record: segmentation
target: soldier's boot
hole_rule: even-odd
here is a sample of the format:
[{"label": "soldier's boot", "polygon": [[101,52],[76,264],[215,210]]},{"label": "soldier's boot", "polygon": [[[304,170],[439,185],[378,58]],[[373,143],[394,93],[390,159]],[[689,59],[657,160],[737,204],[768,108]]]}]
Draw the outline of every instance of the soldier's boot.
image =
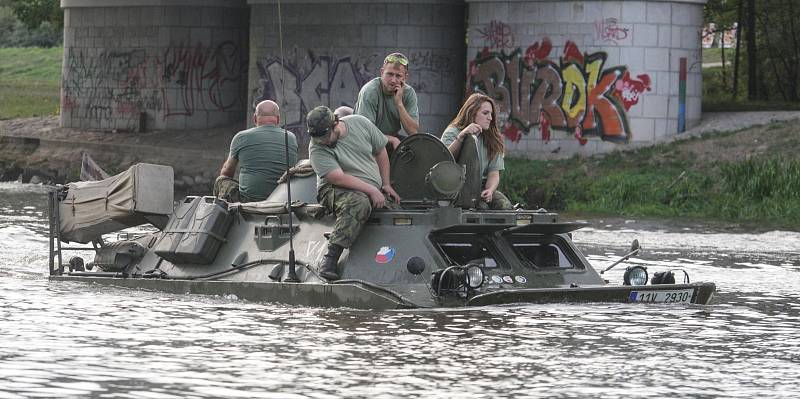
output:
[{"label": "soldier's boot", "polygon": [[328,252],[324,255],[322,263],[320,267],[320,276],[328,280],[338,280],[340,277],[337,271],[337,265],[344,248],[342,246],[335,244],[328,244]]}]

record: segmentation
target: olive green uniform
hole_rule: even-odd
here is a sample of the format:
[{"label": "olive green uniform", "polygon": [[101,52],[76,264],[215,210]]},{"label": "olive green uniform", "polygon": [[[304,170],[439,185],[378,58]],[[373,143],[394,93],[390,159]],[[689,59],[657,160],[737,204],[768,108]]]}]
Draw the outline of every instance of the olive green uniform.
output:
[{"label": "olive green uniform", "polygon": [[[230,148],[229,158],[238,159],[239,169],[239,194],[243,202],[260,201],[265,200],[277,186],[277,181],[288,168],[286,162],[285,136],[286,132],[278,126],[270,125],[262,125],[237,133],[232,140]],[[297,160],[298,145],[294,134],[288,131],[289,153],[289,166],[294,166]],[[219,182],[221,186],[225,182]]]},{"label": "olive green uniform", "polygon": [[316,143],[312,140],[309,146],[309,158],[317,175],[318,201],[327,211],[336,215],[336,221],[328,242],[349,249],[372,212],[371,200],[367,194],[359,191],[334,186],[324,178],[328,173],[340,168],[343,173],[353,176],[379,189],[382,187],[382,180],[375,156],[383,149],[388,140],[371,122],[361,115],[349,115],[340,120],[346,125],[347,134],[336,142],[335,148]]},{"label": "olive green uniform", "polygon": [[[478,151],[478,157],[483,185],[485,188],[485,183],[489,172],[496,171],[500,171],[504,170],[504,157],[502,153],[498,153],[493,159],[488,160],[488,149],[485,144],[483,134],[477,136],[476,142]],[[498,190],[494,190],[492,199],[488,205],[488,209],[512,209],[512,204],[504,194]],[[441,141],[448,147],[456,140],[460,130],[453,126],[448,126],[441,136]],[[486,206],[486,203],[479,201],[479,207]]]},{"label": "olive green uniform", "polygon": [[[383,134],[399,137],[399,132],[402,126],[400,120],[399,112],[395,104],[393,95],[384,93],[381,86],[381,78],[377,77],[364,85],[360,90],[354,111],[355,114],[363,116],[376,125]],[[405,83],[403,95],[403,104],[407,112],[414,120],[419,121],[417,100],[417,96],[413,88],[409,85]]]}]

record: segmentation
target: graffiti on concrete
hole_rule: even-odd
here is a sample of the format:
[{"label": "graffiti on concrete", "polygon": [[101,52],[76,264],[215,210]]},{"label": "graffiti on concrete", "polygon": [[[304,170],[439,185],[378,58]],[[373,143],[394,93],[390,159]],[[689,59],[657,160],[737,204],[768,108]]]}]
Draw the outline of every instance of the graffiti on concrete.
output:
[{"label": "graffiti on concrete", "polygon": [[429,50],[421,50],[419,51],[414,51],[408,54],[409,62],[412,70],[415,74],[419,71],[428,71],[446,74],[456,73],[458,68],[463,68],[462,60],[454,60],[450,53],[439,53]]},{"label": "graffiti on concrete", "polygon": [[241,90],[246,70],[246,58],[237,45],[231,42],[225,42],[215,47],[174,45],[167,47],[162,54],[154,54],[149,50],[139,48],[124,50],[102,50],[96,55],[89,49],[73,48],[68,50],[66,60],[66,70],[63,80],[62,112],[70,112],[72,116],[92,120],[96,126],[108,125],[113,118],[116,128],[121,123],[138,124],[140,112],[151,112],[162,115],[163,119],[178,115],[187,116],[201,110],[215,110],[222,111],[234,108],[243,108]]},{"label": "graffiti on concrete", "polygon": [[163,57],[164,73],[164,82],[166,87],[176,87],[178,96],[173,107],[169,102],[165,103],[165,117],[176,115],[191,115],[197,110],[217,110],[224,111],[241,105],[241,99],[240,92],[246,72],[246,57],[235,43],[227,41],[220,44],[212,49],[199,44],[194,47],[186,46],[171,46],[167,48]]},{"label": "graffiti on concrete", "polygon": [[514,43],[513,35],[511,27],[507,24],[501,21],[493,20],[483,28],[476,29],[484,42],[484,45],[490,48],[496,48],[500,49],[511,48]]},{"label": "graffiti on concrete", "polygon": [[596,39],[616,44],[620,41],[623,41],[629,38],[630,28],[619,25],[617,18],[611,18],[599,19],[594,22]]},{"label": "graffiti on concrete", "polygon": [[377,74],[369,73],[371,63],[375,63],[375,56],[361,58],[349,57],[317,56],[310,50],[307,55],[282,63],[280,57],[268,57],[256,62],[260,77],[260,82],[253,94],[254,104],[266,99],[277,100],[282,99],[283,111],[287,128],[295,132],[302,145],[304,135],[305,114],[316,106],[325,105],[333,108],[343,105],[354,106],[360,87]]},{"label": "graffiti on concrete", "polygon": [[582,53],[573,42],[568,41],[558,62],[551,60],[549,56],[553,46],[549,39],[545,39],[528,47],[524,52],[519,48],[510,53],[490,51],[485,47],[469,65],[469,91],[485,93],[496,100],[500,109],[498,118],[505,136],[510,140],[516,142],[534,126],[538,126],[543,140],[550,140],[550,128],[573,133],[582,144],[586,144],[586,137],[593,136],[612,142],[629,142],[631,134],[626,112],[638,102],[642,93],[650,90],[650,77],[643,73],[632,79],[625,66],[605,67],[606,52]]}]

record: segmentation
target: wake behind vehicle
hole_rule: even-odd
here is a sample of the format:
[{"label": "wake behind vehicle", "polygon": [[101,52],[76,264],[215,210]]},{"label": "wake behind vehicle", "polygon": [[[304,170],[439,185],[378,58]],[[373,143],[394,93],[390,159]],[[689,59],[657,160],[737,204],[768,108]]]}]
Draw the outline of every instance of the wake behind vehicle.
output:
[{"label": "wake behind vehicle", "polygon": [[[79,281],[184,294],[234,295],[242,299],[309,306],[377,309],[455,307],[523,303],[579,302],[636,302],[709,304],[715,290],[714,283],[676,283],[672,271],[657,273],[652,280],[642,266],[628,267],[623,284],[609,284],[572,242],[571,232],[588,224],[584,222],[564,222],[547,210],[480,210],[480,178],[475,143],[469,140],[456,161],[444,145],[433,136],[421,134],[406,138],[391,157],[391,183],[403,200],[400,210],[375,209],[356,242],[339,260],[340,281],[326,281],[317,274],[334,220],[316,201],[316,178],[307,160],[301,161],[265,202],[231,204],[213,197],[187,197],[173,208],[171,167],[138,163],[123,173],[98,182],[69,183],[50,192],[50,279],[54,281]],[[61,246],[65,242],[93,243],[94,259],[87,264],[77,256],[64,263],[62,251],[87,248]],[[157,227],[155,231],[106,243],[102,236],[148,222]],[[625,258],[638,252],[638,243]],[[289,190],[293,201],[288,206]]]}]

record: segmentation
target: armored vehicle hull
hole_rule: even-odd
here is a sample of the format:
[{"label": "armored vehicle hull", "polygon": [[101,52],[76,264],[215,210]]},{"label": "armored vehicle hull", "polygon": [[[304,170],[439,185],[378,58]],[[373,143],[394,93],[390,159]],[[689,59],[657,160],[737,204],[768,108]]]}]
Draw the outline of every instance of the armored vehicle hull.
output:
[{"label": "armored vehicle hull", "polygon": [[[481,191],[461,185],[480,184],[453,173],[454,160],[439,141],[418,134],[419,139],[406,139],[392,158],[392,181],[403,201],[401,209],[375,209],[355,244],[343,253],[338,265],[340,281],[327,281],[317,274],[335,218],[316,202],[316,178],[306,160],[301,162],[265,201],[256,203],[230,203],[211,197],[188,197],[181,201],[157,231],[126,235],[113,242],[105,242],[99,234],[91,239],[94,259],[88,263],[77,257],[64,261],[62,252],[82,248],[62,246],[64,218],[72,228],[70,237],[86,238],[90,232],[99,232],[95,219],[109,225],[102,211],[81,213],[80,201],[82,186],[75,183],[50,192],[50,278],[54,281],[75,281],[167,292],[234,296],[241,299],[308,306],[389,309],[479,306],[518,303],[587,302],[709,304],[715,290],[714,283],[676,284],[672,272],[656,273],[650,285],[647,270],[639,265],[626,270],[624,284],[611,284],[589,262],[571,240],[571,232],[588,224],[584,222],[561,222],[556,214],[541,210],[482,210],[475,206],[480,200],[465,198],[465,193]],[[408,172],[409,168],[424,168],[430,173]],[[124,215],[115,221],[143,219]],[[402,178],[425,179],[417,185]],[[147,218],[163,220],[167,215],[151,215]]]}]

